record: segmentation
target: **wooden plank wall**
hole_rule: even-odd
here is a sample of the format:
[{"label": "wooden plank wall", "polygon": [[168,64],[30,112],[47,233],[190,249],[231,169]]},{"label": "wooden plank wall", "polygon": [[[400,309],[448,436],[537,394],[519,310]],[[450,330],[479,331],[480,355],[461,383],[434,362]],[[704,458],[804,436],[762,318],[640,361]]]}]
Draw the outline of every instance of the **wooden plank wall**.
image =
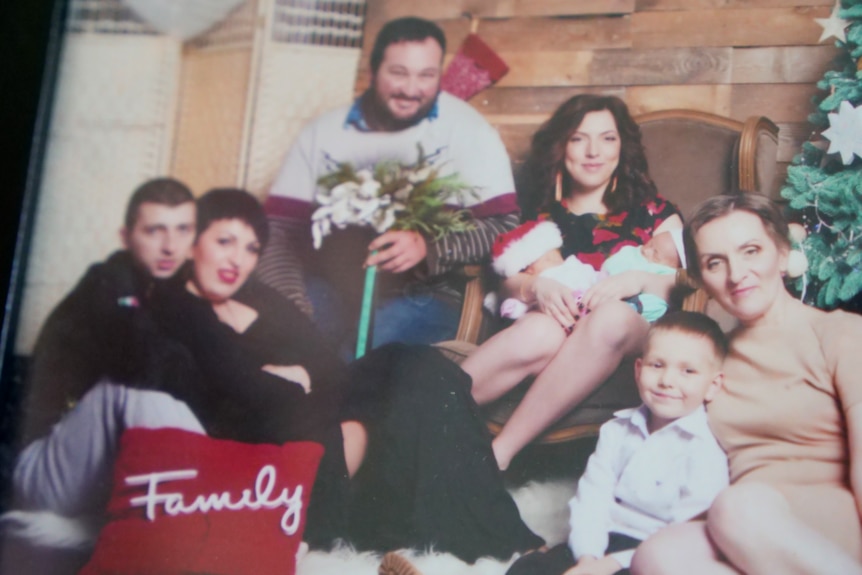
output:
[{"label": "wooden plank wall", "polygon": [[374,36],[386,20],[411,14],[437,21],[446,33],[450,58],[470,30],[471,18],[478,19],[478,34],[510,65],[510,72],[495,86],[473,97],[471,103],[499,129],[515,163],[523,159],[532,132],[562,101],[575,94],[587,92],[614,94],[624,99],[635,114],[669,108],[693,108],[744,121],[750,115],[766,115],[780,126],[779,160],[783,171],[812,131],[806,117],[812,110],[811,98],[818,92],[815,85],[838,53],[833,39],[818,43],[822,29],[813,19],[828,17],[835,0],[368,0],[364,50],[357,81],[357,93],[365,88],[369,82],[368,56]]}]

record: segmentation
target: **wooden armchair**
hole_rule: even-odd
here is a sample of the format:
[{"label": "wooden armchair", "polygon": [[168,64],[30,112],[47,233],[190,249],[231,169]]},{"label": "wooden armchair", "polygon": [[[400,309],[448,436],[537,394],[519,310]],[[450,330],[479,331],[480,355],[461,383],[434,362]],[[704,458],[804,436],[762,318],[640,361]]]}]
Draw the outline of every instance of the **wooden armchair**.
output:
[{"label": "wooden armchair", "polygon": [[[735,191],[760,191],[768,195],[777,187],[776,176],[777,126],[765,117],[751,117],[745,123],[712,114],[690,110],[667,110],[645,114],[635,118],[640,127],[651,174],[661,194],[677,205],[685,218],[702,200],[718,194]],[[608,380],[583,402],[539,437],[539,442],[550,443],[566,441],[596,434],[601,424],[608,420],[614,411],[640,404],[633,378],[632,361],[625,361]],[[449,355],[457,360],[469,354],[478,342],[482,320],[482,292],[479,276],[479,267],[475,266],[466,271],[473,276],[468,279],[461,321],[456,340],[440,344]],[[522,398],[530,382],[525,381],[510,393],[485,408],[489,428],[494,434],[500,430]],[[685,295],[682,304],[683,309],[706,312],[713,316],[726,328],[729,324],[727,317],[721,309],[706,309],[707,299],[702,291],[695,289],[682,269],[677,276],[679,291]]]}]

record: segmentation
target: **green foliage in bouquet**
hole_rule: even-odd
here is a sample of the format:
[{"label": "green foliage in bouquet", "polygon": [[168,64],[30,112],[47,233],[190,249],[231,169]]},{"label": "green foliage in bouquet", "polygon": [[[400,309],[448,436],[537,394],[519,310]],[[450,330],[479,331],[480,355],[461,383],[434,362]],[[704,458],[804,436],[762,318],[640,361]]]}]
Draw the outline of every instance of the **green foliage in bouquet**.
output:
[{"label": "green foliage in bouquet", "polygon": [[316,196],[319,206],[312,216],[312,231],[316,248],[333,227],[343,228],[349,225],[370,226],[380,233],[389,230],[410,230],[419,232],[433,239],[438,239],[446,234],[474,229],[469,210],[453,206],[463,204],[468,197],[477,195],[475,190],[463,182],[457,174],[439,176],[439,167],[432,163],[433,156],[426,156],[421,146],[418,146],[418,158],[416,163],[407,165],[394,161],[383,161],[368,169],[356,169],[351,163],[333,162],[335,168],[317,181],[322,188]]}]

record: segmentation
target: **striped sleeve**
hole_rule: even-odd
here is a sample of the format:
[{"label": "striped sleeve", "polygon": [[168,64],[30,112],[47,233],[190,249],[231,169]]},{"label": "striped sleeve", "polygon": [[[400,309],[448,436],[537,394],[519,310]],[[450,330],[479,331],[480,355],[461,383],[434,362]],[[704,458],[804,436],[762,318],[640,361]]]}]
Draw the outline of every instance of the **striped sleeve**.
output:
[{"label": "striped sleeve", "polygon": [[256,275],[262,282],[273,288],[293,302],[296,306],[308,316],[312,315],[313,309],[305,288],[305,274],[297,245],[301,245],[298,240],[303,231],[308,235],[308,225],[291,218],[270,214],[268,219],[270,234],[269,242],[256,269]]},{"label": "striped sleeve", "polygon": [[427,263],[429,274],[435,276],[449,271],[462,265],[482,263],[486,262],[495,239],[499,234],[511,230],[519,224],[519,213],[510,213],[474,219],[475,228],[468,231],[449,234],[428,244]]}]

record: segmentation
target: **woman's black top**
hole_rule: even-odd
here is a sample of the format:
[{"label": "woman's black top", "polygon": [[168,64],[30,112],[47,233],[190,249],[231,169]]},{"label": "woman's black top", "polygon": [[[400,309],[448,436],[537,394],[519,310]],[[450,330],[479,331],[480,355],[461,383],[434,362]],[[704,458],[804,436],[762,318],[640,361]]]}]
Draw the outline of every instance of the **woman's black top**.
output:
[{"label": "woman's black top", "polygon": [[[158,314],[166,332],[186,347],[198,363],[200,374],[193,390],[182,391],[207,430],[217,436],[252,442],[281,442],[299,439],[320,441],[326,450],[313,491],[305,538],[313,546],[325,546],[340,536],[359,548],[379,550],[433,546],[470,562],[482,556],[506,557],[544,544],[523,522],[497,468],[491,447],[491,438],[471,396],[469,375],[431,346],[390,345],[373,351],[346,369],[320,340],[310,322],[298,309],[265,286],[254,283],[237,295],[238,300],[256,309],[260,315],[243,335],[220,323],[208,303],[187,293],[167,296]],[[348,419],[361,421],[367,428],[369,441],[365,460],[351,485],[346,479],[340,421]],[[312,393],[306,395],[300,386],[259,370],[262,364],[303,365],[311,375]]]}]

